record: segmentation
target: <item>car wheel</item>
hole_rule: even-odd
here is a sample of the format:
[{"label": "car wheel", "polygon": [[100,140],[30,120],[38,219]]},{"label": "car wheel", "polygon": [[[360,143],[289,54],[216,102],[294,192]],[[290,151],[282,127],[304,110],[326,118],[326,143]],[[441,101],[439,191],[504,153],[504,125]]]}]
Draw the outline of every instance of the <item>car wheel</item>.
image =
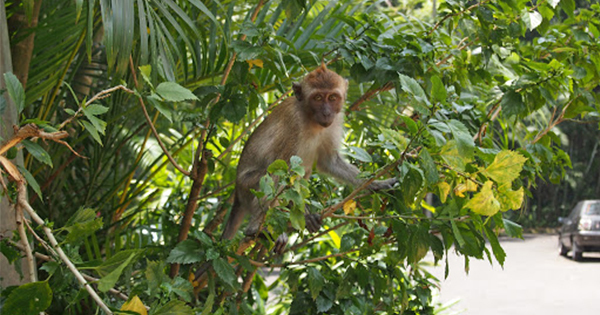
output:
[{"label": "car wheel", "polygon": [[580,248],[579,247],[576,242],[573,242],[572,255],[572,259],[575,261],[581,261],[582,259],[582,252]]},{"label": "car wheel", "polygon": [[559,254],[562,256],[566,256],[568,252],[568,248],[562,243],[563,242],[559,240]]}]

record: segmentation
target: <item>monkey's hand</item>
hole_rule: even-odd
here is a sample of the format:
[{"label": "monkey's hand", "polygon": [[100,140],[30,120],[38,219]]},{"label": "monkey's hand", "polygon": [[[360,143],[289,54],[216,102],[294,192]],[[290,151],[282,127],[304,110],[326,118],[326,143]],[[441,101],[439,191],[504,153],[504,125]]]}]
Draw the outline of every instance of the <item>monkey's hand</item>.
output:
[{"label": "monkey's hand", "polygon": [[371,183],[367,188],[373,191],[388,190],[390,189],[399,181],[395,178],[389,178],[391,179],[381,180],[377,180]]},{"label": "monkey's hand", "polygon": [[[322,221],[320,214],[313,214],[308,212],[308,209],[305,209],[305,226],[311,233],[315,233],[319,231],[321,227]],[[273,248],[273,252],[279,254],[283,253],[288,242],[288,237],[286,233],[282,233],[276,240]]]},{"label": "monkey's hand", "polygon": [[318,232],[320,230],[322,222],[321,216],[318,214],[312,214],[307,212],[305,215],[305,225],[309,232],[314,233]]}]

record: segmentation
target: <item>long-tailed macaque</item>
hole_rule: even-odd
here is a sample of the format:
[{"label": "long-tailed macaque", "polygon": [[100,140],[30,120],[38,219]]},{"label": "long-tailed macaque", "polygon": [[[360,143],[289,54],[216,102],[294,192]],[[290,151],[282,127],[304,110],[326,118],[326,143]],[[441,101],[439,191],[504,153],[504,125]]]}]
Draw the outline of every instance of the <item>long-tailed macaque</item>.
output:
[{"label": "long-tailed macaque", "polygon": [[[309,73],[301,82],[293,84],[294,97],[288,97],[262,122],[249,138],[243,150],[237,170],[234,204],[222,235],[221,239],[232,239],[246,216],[251,215],[245,233],[248,237],[255,235],[261,230],[267,209],[263,209],[256,197],[252,194],[251,189],[258,190],[260,178],[267,173],[268,166],[278,158],[288,162],[292,156],[297,155],[302,159],[307,179],[310,175],[314,164],[320,172],[327,173],[340,180],[356,186],[361,184],[362,180],[358,178],[359,170],[341,157],[338,151],[343,135],[343,108],[346,96],[348,82],[336,73],[328,70],[323,63],[319,68]],[[318,215],[306,213],[306,225],[310,232],[317,232],[322,221]],[[389,189],[396,183],[396,178],[374,181],[368,188],[372,190]],[[283,250],[280,244],[275,250]]]}]

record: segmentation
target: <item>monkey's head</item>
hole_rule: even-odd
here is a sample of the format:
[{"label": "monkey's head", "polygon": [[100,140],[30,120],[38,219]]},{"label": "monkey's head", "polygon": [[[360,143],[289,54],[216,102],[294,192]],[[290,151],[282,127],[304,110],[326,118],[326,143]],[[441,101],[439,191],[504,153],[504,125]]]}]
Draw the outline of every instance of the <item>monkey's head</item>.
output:
[{"label": "monkey's head", "polygon": [[327,69],[324,63],[320,67],[306,75],[302,82],[293,84],[294,93],[302,110],[307,116],[309,120],[325,128],[330,126],[334,121],[338,114],[342,111],[346,96],[348,81],[344,79],[336,73]]}]

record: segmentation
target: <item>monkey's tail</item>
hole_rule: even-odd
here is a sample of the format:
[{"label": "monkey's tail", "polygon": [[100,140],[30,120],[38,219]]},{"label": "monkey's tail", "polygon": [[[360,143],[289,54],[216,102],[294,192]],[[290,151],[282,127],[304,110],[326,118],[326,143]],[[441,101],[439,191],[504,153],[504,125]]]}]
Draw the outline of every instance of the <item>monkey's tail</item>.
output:
[{"label": "monkey's tail", "polygon": [[202,275],[203,275],[210,269],[212,265],[210,261],[208,262],[206,262],[199,267],[196,271],[194,275],[194,281],[198,281]]}]

